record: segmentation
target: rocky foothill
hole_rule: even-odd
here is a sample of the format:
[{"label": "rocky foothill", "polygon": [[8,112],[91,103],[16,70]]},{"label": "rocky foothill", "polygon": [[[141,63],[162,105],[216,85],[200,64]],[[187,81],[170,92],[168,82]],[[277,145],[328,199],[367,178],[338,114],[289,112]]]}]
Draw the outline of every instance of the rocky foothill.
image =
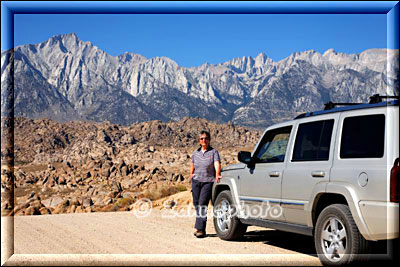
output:
[{"label": "rocky foothill", "polygon": [[[251,150],[262,133],[236,126],[231,123],[219,124],[202,119],[187,117],[175,122],[150,121],[124,126],[118,124],[75,121],[61,123],[47,119],[28,119],[20,117],[14,120],[14,168],[4,164],[7,154],[6,147],[2,143],[1,192],[2,196],[1,207],[2,215],[29,215],[108,211],[127,211],[132,209],[139,198],[159,199],[189,189],[189,165],[192,152],[198,147],[198,133],[204,129],[210,131],[212,137],[211,144],[220,151],[222,166],[237,162],[237,152],[244,149]],[[9,201],[14,193],[14,208]],[[8,139],[2,135],[2,140]],[[14,191],[9,190],[12,186]]]}]

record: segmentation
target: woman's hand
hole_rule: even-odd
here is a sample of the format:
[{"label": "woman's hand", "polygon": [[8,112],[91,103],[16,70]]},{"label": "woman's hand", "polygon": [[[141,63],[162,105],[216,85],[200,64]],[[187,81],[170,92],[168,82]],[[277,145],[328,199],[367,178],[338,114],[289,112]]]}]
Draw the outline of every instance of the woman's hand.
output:
[{"label": "woman's hand", "polygon": [[222,178],[221,173],[221,165],[220,161],[216,161],[215,160],[214,165],[216,172],[216,182],[219,183],[219,180]]}]

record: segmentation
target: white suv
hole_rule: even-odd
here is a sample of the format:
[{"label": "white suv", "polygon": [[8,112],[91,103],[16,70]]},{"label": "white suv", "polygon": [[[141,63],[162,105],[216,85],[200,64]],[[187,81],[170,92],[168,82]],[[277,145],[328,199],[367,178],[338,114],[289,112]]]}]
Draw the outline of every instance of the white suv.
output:
[{"label": "white suv", "polygon": [[[238,156],[240,164],[231,165],[223,169],[221,182],[214,184],[212,199],[214,206],[214,226],[219,237],[224,240],[231,240],[239,238],[245,233],[248,225],[254,225],[313,236],[318,255],[323,264],[332,265],[349,263],[368,258],[371,241],[393,239],[399,236],[398,226],[399,196],[399,106],[398,97],[385,97],[374,95],[369,104],[361,104],[339,107],[333,103],[326,104],[326,110],[302,114],[291,121],[277,124],[267,128],[252,153],[241,151]],[[397,98],[392,100],[382,102],[382,98]]]}]

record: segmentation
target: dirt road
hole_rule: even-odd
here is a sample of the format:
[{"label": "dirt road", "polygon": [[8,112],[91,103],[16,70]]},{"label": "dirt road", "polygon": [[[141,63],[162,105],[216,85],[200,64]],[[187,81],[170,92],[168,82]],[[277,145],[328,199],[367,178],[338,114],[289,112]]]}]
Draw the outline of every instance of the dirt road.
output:
[{"label": "dirt road", "polygon": [[[249,227],[244,240],[233,242],[222,241],[217,237],[211,220],[209,220],[206,238],[198,239],[192,235],[194,219],[190,217],[183,217],[167,218],[162,211],[153,209],[149,217],[139,217],[132,212],[104,213],[72,214],[29,216],[14,216],[14,254],[5,264],[46,264],[50,263],[76,265],[84,263],[91,265],[101,264],[122,265],[129,265],[133,264],[150,265],[158,264],[175,265],[193,264],[206,265],[225,265],[229,263],[235,265],[321,265],[316,256],[312,238],[299,235],[255,227]],[[44,254],[59,254],[57,255],[42,255]],[[112,255],[97,255],[99,254],[114,254]]]}]

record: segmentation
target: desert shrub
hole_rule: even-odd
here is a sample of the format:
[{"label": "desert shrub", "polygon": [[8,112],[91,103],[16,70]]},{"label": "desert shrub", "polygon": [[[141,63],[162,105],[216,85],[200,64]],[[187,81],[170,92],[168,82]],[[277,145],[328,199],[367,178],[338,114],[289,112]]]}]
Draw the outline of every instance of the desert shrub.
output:
[{"label": "desert shrub", "polygon": [[187,191],[187,187],[181,184],[178,184],[176,187],[179,193],[180,192]]},{"label": "desert shrub", "polygon": [[115,202],[116,206],[120,207],[124,207],[132,204],[135,201],[131,198],[122,198],[118,199],[116,203]]},{"label": "desert shrub", "polygon": [[159,188],[152,190],[148,190],[144,191],[140,197],[149,199],[153,201],[161,198],[167,197],[174,194],[185,191],[188,189],[183,185],[179,185],[173,186],[175,185],[171,185],[169,186],[163,186],[160,188]]}]

